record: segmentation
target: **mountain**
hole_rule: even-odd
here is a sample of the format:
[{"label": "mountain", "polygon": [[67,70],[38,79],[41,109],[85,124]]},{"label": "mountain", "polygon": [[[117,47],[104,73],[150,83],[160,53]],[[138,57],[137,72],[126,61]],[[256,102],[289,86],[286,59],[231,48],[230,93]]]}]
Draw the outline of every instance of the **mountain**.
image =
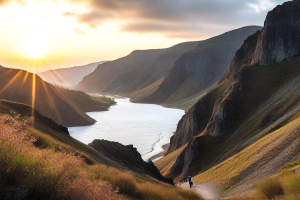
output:
[{"label": "mountain", "polygon": [[192,50],[181,55],[170,72],[157,89],[151,94],[139,100],[143,102],[160,103],[168,103],[166,104],[177,102],[197,94],[211,87],[221,80],[221,78],[228,73],[230,64],[236,52],[241,46],[246,38],[250,35],[261,29],[263,27],[255,26],[248,26],[239,29],[233,30],[218,36],[202,41]]},{"label": "mountain", "polygon": [[28,105],[32,105],[44,115],[52,119],[57,123],[67,126],[78,126],[89,125],[95,123],[95,120],[86,115],[85,112],[97,110],[102,111],[107,110],[108,102],[102,102],[82,92],[67,89],[55,86],[44,81],[38,76],[34,74],[21,70],[6,68],[0,68],[0,98],[11,101],[23,103]]},{"label": "mountain", "polygon": [[98,65],[103,63],[106,61],[102,61],[100,62],[96,62],[81,66],[72,67],[68,68],[63,68],[52,70],[37,73],[42,79],[50,83],[61,86],[71,88],[75,87],[85,76],[91,73],[95,70]]},{"label": "mountain", "polygon": [[[122,58],[99,65],[95,71],[84,78],[78,85],[78,89],[88,92],[95,93],[105,92],[115,94],[126,95],[138,92],[146,88],[156,87],[155,85],[159,84],[174,64],[175,60],[183,53],[190,50],[196,46],[200,42],[185,42],[166,49],[144,50],[137,50]],[[138,97],[138,94],[134,95]]]},{"label": "mountain", "polygon": [[[299,138],[299,120],[300,108],[298,96],[300,92],[300,75],[299,38],[291,37],[295,35],[300,36],[300,0],[295,0],[284,3],[268,13],[263,30],[255,33],[247,38],[242,46],[236,53],[230,67],[228,75],[216,86],[205,95],[183,116],[178,125],[176,132],[172,138],[168,154],[156,163],[163,175],[174,178],[176,182],[184,180],[186,176],[193,175],[197,181],[217,181],[225,193],[237,191],[244,192],[256,182],[275,173],[279,170],[284,168],[286,164],[294,161],[300,157]],[[287,33],[292,36],[286,38]]]},{"label": "mountain", "polygon": [[249,26],[226,33],[204,41],[182,43],[166,49],[148,50],[143,50],[135,51],[125,57],[99,65],[95,71],[87,76],[78,84],[77,88],[86,92],[95,93],[105,93],[116,94],[131,97],[134,102],[168,103],[172,103],[189,98],[210,87],[219,81],[222,76],[228,71],[230,63],[236,51],[242,44],[246,37],[261,29],[261,27],[255,26]]}]

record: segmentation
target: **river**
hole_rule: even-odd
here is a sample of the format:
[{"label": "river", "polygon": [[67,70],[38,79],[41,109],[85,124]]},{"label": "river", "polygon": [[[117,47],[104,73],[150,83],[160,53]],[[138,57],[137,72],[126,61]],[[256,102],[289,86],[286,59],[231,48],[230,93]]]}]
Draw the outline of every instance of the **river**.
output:
[{"label": "river", "polygon": [[69,130],[71,136],[80,141],[86,144],[90,143],[95,139],[105,139],[105,140],[118,142],[127,145],[132,144],[141,154],[143,159],[147,160],[151,157],[163,151],[162,146],[169,143],[171,137],[176,129],[177,124],[185,112],[179,109],[167,108],[158,105],[150,104],[131,103],[128,98],[119,98],[114,100],[118,103],[110,107],[109,111],[99,112],[90,112],[86,114],[98,121],[94,125],[79,127],[70,127]]}]

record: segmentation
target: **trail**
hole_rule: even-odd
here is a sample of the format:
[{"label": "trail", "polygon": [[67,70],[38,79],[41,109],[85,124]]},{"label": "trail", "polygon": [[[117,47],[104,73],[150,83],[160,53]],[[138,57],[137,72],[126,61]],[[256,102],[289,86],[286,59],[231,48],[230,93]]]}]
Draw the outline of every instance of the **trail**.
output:
[{"label": "trail", "polygon": [[[192,188],[194,190],[206,200],[216,200],[220,199],[221,193],[218,186],[218,183],[214,182],[194,182],[194,184]],[[189,185],[186,181],[186,183],[180,185],[180,187],[187,189],[189,189]]]}]

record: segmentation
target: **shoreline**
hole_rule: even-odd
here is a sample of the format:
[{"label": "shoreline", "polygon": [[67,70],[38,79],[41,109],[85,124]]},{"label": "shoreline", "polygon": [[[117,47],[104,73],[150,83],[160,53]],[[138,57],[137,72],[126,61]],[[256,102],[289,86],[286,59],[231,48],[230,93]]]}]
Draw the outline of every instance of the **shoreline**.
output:
[{"label": "shoreline", "polygon": [[163,150],[163,151],[155,155],[154,155],[148,159],[148,161],[152,161],[153,163],[153,159],[154,160],[158,161],[156,160],[164,156],[165,156],[165,155],[167,152],[170,145],[170,143],[169,143],[167,144],[166,144],[161,147]]}]

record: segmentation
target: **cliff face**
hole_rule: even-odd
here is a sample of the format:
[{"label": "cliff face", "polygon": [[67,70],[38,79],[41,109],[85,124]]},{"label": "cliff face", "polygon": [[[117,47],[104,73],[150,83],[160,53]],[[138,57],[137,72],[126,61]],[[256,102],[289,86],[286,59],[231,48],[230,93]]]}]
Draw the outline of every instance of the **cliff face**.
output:
[{"label": "cliff face", "polygon": [[[165,159],[172,159],[174,163],[171,168],[168,166],[169,171],[163,167],[159,169],[166,172],[165,174],[174,178],[179,181],[183,179],[186,175],[195,175],[223,161],[230,156],[238,152],[259,138],[267,134],[272,130],[277,129],[284,125],[284,121],[279,127],[274,122],[280,119],[294,107],[296,106],[297,99],[294,95],[288,99],[283,97],[287,91],[291,92],[291,87],[288,83],[294,80],[295,93],[299,92],[298,82],[300,58],[295,58],[298,53],[297,47],[299,40],[292,37],[288,38],[284,36],[283,31],[292,35],[300,35],[300,24],[294,23],[300,20],[300,14],[299,0],[288,2],[276,8],[268,14],[264,29],[247,38],[242,46],[237,52],[230,66],[229,72],[226,78],[221,81],[217,86],[195,104],[183,117],[178,125],[177,131],[171,140],[171,144],[167,156],[158,162],[163,163]],[[277,36],[275,38],[269,35]],[[174,158],[174,154],[178,155]]]},{"label": "cliff face", "polygon": [[282,5],[277,6],[275,9],[268,13],[261,36],[257,44],[256,50],[253,61],[261,65],[268,65],[285,60],[292,60],[295,56],[300,54],[300,15],[299,11],[300,7],[300,0],[295,0],[293,1],[287,2]]}]

